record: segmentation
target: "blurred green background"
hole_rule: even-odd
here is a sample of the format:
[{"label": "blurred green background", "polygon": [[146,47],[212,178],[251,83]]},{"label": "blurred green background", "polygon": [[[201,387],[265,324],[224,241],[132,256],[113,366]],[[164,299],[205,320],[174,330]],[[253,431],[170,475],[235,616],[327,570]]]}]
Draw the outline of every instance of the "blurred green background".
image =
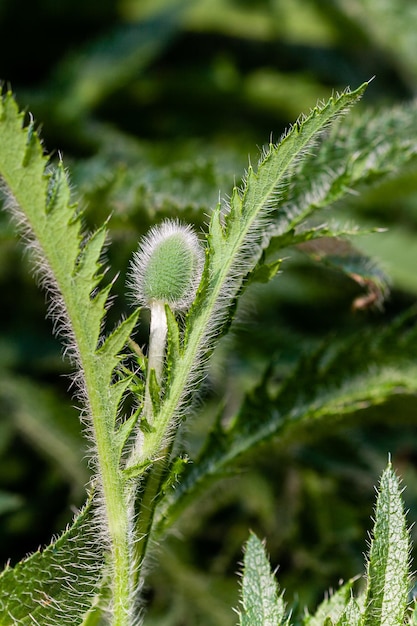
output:
[{"label": "blurred green background", "polygon": [[[298,115],[347,85],[353,88],[376,75],[356,113],[411,100],[417,89],[417,5],[407,0],[100,0],[0,0],[0,80],[12,88],[21,107],[31,111],[40,127],[46,151],[64,156],[77,198],[86,209],[86,224],[94,228],[111,213],[110,279],[120,272],[109,327],[130,307],[124,292],[125,269],[139,237],[155,221],[172,215],[204,227],[210,210],[239,180],[250,158],[255,163],[261,146],[281,133]],[[398,395],[385,406],[358,412],[357,418],[333,431],[314,432],[295,445],[277,451],[272,444],[242,461],[238,475],[226,480],[180,520],[174,532],[157,551],[146,594],[149,610],[146,623],[156,626],[234,625],[238,591],[236,572],[249,527],[267,539],[273,565],[280,564],[279,577],[290,603],[296,597],[296,609],[313,608],[328,587],[362,571],[376,484],[390,451],[407,487],[405,497],[410,523],[417,520],[417,407],[414,397]],[[36,287],[24,243],[19,242],[5,212],[0,212],[0,532],[0,561],[14,563],[63,528],[82,501],[89,476],[87,448],[80,433],[77,402],[69,393],[71,369],[51,331],[43,293]],[[415,303],[417,292],[417,171],[415,163],[334,207],[335,214],[366,227],[388,227],[388,232],[363,237],[356,243],[365,251],[376,256],[392,280],[392,291],[383,311],[351,309],[360,288],[344,276],[318,266],[300,253],[293,253],[274,283],[247,291],[234,332],[220,346],[213,359],[198,416],[187,428],[188,445],[194,455],[220,405],[233,415],[245,392],[256,383],[273,354],[278,372],[287,373],[300,356],[325,340],[352,334],[367,325],[377,330],[388,320]],[[138,343],[146,342],[146,319],[137,335]]]}]

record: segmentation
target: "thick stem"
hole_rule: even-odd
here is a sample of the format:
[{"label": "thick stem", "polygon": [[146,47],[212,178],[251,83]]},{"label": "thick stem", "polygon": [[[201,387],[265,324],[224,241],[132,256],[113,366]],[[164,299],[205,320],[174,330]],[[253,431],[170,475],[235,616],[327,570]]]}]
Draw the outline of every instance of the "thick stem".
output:
[{"label": "thick stem", "polygon": [[97,458],[105,507],[105,512],[112,555],[112,626],[127,626],[131,623],[132,607],[134,596],[132,581],[132,565],[131,548],[129,544],[131,516],[129,494],[118,464],[118,459],[114,449],[114,444],[108,426],[103,418],[105,408],[103,404],[104,398],[99,386],[99,382],[95,380],[94,371],[91,366],[85,368],[85,382],[89,398],[97,451]]}]

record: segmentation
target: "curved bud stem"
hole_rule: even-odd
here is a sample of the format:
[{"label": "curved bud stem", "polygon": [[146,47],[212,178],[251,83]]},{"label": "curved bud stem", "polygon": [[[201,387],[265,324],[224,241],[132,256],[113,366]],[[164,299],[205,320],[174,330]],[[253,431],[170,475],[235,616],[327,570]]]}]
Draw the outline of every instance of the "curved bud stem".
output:
[{"label": "curved bud stem", "polygon": [[158,433],[158,438],[164,440],[168,425],[159,421],[155,406],[162,396],[163,373],[168,329],[167,319],[165,307],[168,305],[172,311],[185,311],[190,307],[195,297],[201,278],[205,258],[204,251],[196,234],[190,226],[182,224],[176,220],[166,220],[158,226],[151,228],[140,244],[138,250],[134,255],[131,263],[128,284],[131,289],[135,302],[150,309],[151,314],[147,372],[141,419],[142,429],[139,427],[130,457],[126,467],[130,469],[143,457],[144,428],[150,429]]}]

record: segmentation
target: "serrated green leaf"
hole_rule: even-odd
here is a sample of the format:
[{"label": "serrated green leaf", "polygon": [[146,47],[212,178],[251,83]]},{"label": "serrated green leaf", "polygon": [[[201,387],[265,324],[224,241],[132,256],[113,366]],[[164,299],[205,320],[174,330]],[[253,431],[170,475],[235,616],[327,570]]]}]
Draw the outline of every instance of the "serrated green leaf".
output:
[{"label": "serrated green leaf", "polygon": [[308,223],[299,228],[290,228],[281,234],[272,237],[265,252],[266,258],[281,251],[283,249],[307,242],[328,237],[349,237],[369,233],[369,230],[362,231],[357,227],[349,225],[344,225],[329,223],[322,224],[317,226],[309,226]]},{"label": "serrated green leaf", "polygon": [[161,518],[156,533],[163,533],[185,508],[214,481],[229,471],[241,456],[263,442],[274,439],[276,445],[288,445],[288,441],[297,439],[306,429],[319,428],[321,424],[330,419],[340,421],[360,410],[382,403],[395,394],[415,394],[417,390],[417,368],[414,364],[414,355],[417,338],[417,327],[414,309],[407,314],[398,318],[377,333],[367,330],[337,344],[325,342],[320,348],[302,358],[296,368],[281,383],[275,391],[268,390],[275,385],[275,375],[273,366],[267,369],[264,376],[253,390],[247,394],[239,411],[228,427],[224,426],[220,416],[212,431],[208,436],[196,461],[185,469],[182,480],[173,494],[165,501],[158,514]]},{"label": "serrated green leaf", "polygon": [[129,437],[137,423],[139,416],[139,410],[133,413],[126,421],[121,424],[115,434],[115,444],[119,450],[119,456],[122,456],[123,449],[127,442]]},{"label": "serrated green leaf", "polygon": [[362,622],[362,613],[360,609],[359,605],[355,598],[351,597],[346,607],[335,624],[335,626],[361,626]]},{"label": "serrated green leaf", "polygon": [[243,574],[241,586],[242,601],[242,608],[239,612],[240,616],[240,626],[278,626],[284,622],[285,606],[282,596],[278,595],[279,588],[271,569],[263,544],[252,532],[245,547]]},{"label": "serrated green leaf", "polygon": [[206,263],[200,289],[187,317],[187,325],[184,335],[184,346],[180,356],[173,365],[170,385],[166,388],[158,416],[158,427],[152,432],[145,435],[141,451],[142,459],[154,457],[163,442],[163,436],[185,398],[184,389],[201,378],[201,358],[209,353],[225,328],[236,305],[236,296],[240,293],[244,280],[257,264],[270,235],[264,221],[279,204],[297,163],[331,123],[358,100],[366,88],[366,83],[353,92],[347,91],[322,106],[317,106],[308,116],[299,119],[277,145],[271,145],[263,154],[256,173],[250,166],[242,191],[234,190],[229,209],[222,216],[219,207],[214,211],[210,225]]},{"label": "serrated green leaf", "polygon": [[139,310],[135,310],[129,317],[124,320],[108,335],[98,351],[99,355],[104,357],[111,358],[119,354],[122,349],[127,345],[129,337],[130,337],[137,322],[139,314]]},{"label": "serrated green leaf", "polygon": [[[119,354],[133,327],[137,317],[136,312],[126,320],[98,348],[102,324],[111,284],[96,293],[97,283],[100,279],[101,255],[107,232],[104,226],[91,235],[83,245],[85,238],[81,230],[80,213],[74,205],[69,204],[69,185],[61,164],[56,173],[48,171],[48,163],[42,152],[39,140],[33,131],[21,127],[23,119],[10,93],[1,98],[0,107],[0,173],[18,205],[17,211],[23,213],[25,222],[35,239],[39,265],[54,276],[53,291],[61,293],[62,303],[57,305],[56,298],[53,306],[58,315],[58,328],[61,324],[70,338],[70,347],[81,366],[93,419],[104,420],[110,433],[114,425],[123,388],[122,384],[111,387],[113,372],[123,356]],[[28,137],[31,145],[35,141],[37,149],[31,149],[30,161],[22,168],[23,157],[26,153]],[[103,383],[110,386],[109,394],[103,393]]]},{"label": "serrated green leaf", "polygon": [[[50,186],[50,167],[42,153],[41,143],[31,127],[22,127],[23,118],[9,92],[0,99],[0,172],[6,192],[13,199],[6,205],[17,216],[19,224],[33,246],[35,263],[51,293],[51,311],[54,315],[57,328],[63,329],[68,347],[78,367],[79,374],[76,378],[95,439],[97,458],[107,516],[107,528],[113,548],[115,575],[113,579],[113,610],[116,622],[122,620],[126,614],[126,607],[132,595],[130,536],[128,517],[130,494],[120,467],[120,448],[114,445],[114,429],[122,393],[130,385],[130,377],[122,381],[123,369],[119,368],[119,381],[113,385],[114,371],[124,357],[120,353],[123,336],[127,340],[128,323],[123,326],[113,344],[118,353],[113,355],[108,348],[100,351],[102,326],[106,311],[111,284],[97,290],[101,267],[100,258],[105,237],[104,227],[88,237],[81,230],[81,212],[68,203],[69,194],[61,187],[60,193],[54,194]],[[60,185],[68,187],[68,182],[61,176]],[[52,210],[50,204],[51,192],[54,197]]]},{"label": "serrated green leaf", "polygon": [[351,198],[352,189],[359,189],[378,180],[392,176],[416,160],[415,131],[417,116],[417,104],[412,102],[403,105],[376,111],[371,109],[364,111],[358,116],[352,115],[341,123],[333,125],[326,140],[322,142],[319,149],[301,161],[293,177],[293,184],[284,201],[271,232],[272,237],[285,238],[287,233],[302,223],[317,210],[333,205],[343,198]]},{"label": "serrated green leaf", "polygon": [[96,534],[91,497],[87,504],[68,529],[54,542],[42,551],[34,554],[19,563],[14,568],[7,567],[0,576],[0,623],[4,626],[47,624],[51,626],[79,625],[84,615],[91,606],[101,579],[104,557],[102,548]]},{"label": "serrated green leaf", "polygon": [[329,595],[319,606],[314,614],[315,615],[308,615],[304,618],[303,623],[306,626],[322,626],[328,618],[332,624],[337,624],[347,607],[351,597],[351,593],[353,584],[353,580],[350,580],[341,587],[335,592]]},{"label": "serrated green leaf", "polygon": [[[84,244],[80,252],[74,274],[77,281],[88,281],[88,285],[91,286],[91,279],[93,275],[96,279],[96,284],[103,278],[98,273],[101,268],[100,257],[107,235],[105,225],[103,225],[93,233]],[[97,272],[98,276],[94,276]]]},{"label": "serrated green leaf", "polygon": [[367,585],[364,617],[363,622],[364,626],[403,626],[409,588],[409,555],[410,545],[399,481],[390,463],[381,476],[376,507],[375,522],[369,556],[367,575]]}]

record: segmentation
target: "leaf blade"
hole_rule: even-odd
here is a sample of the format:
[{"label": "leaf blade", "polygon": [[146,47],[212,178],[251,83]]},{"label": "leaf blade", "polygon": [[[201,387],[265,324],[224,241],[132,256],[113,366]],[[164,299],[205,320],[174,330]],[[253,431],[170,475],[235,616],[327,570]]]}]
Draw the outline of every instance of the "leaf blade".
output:
[{"label": "leaf blade", "polygon": [[368,575],[364,619],[364,626],[401,626],[404,622],[404,618],[407,601],[409,582],[409,554],[410,546],[399,481],[390,463],[381,476],[376,508],[376,513],[368,564]]},{"label": "leaf blade", "polygon": [[22,561],[12,568],[6,568],[0,575],[0,621],[3,626],[12,626],[17,623],[29,626],[35,623],[56,625],[63,624],[79,624],[84,614],[90,607],[96,594],[103,566],[103,551],[97,540],[94,529],[92,497],[76,518],[73,523],[61,536],[42,551],[35,553]]},{"label": "leaf blade", "polygon": [[229,315],[236,305],[236,298],[248,273],[255,267],[267,244],[268,236],[265,219],[282,198],[282,192],[290,178],[297,160],[302,158],[308,149],[333,120],[343,113],[361,97],[368,84],[364,83],[354,92],[347,90],[342,94],[329,100],[327,104],[316,108],[306,117],[295,123],[277,146],[271,145],[263,155],[256,173],[250,166],[242,192],[233,191],[229,209],[222,217],[219,206],[213,213],[209,231],[206,264],[200,289],[188,315],[183,350],[171,373],[170,384],[166,391],[158,418],[158,428],[145,435],[140,459],[154,457],[162,444],[165,433],[179,411],[186,395],[183,390],[201,379],[201,364],[210,352],[228,325]]},{"label": "leaf blade", "polygon": [[262,543],[252,532],[245,547],[243,576],[241,588],[242,594],[242,610],[240,614],[240,626],[278,626],[283,623],[285,612],[285,606],[282,596],[278,595],[278,585],[273,574]]}]

